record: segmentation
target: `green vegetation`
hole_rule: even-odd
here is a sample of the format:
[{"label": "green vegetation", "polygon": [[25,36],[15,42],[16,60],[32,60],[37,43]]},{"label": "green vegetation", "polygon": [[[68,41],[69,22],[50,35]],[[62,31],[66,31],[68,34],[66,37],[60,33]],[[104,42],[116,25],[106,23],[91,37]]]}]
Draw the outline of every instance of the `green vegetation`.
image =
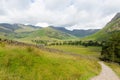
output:
[{"label": "green vegetation", "polygon": [[[81,41],[81,40],[64,40],[64,41],[53,41],[53,42],[47,43],[50,46],[50,45],[74,45],[74,46],[79,46],[79,45],[82,45],[86,47],[88,47],[88,46],[99,46],[99,47],[102,46],[102,43],[97,41],[89,40],[88,41]],[[35,41],[35,42],[41,42],[40,40],[39,41]],[[43,41],[42,42],[43,42]]]},{"label": "green vegetation", "polygon": [[[110,61],[108,62],[110,63],[106,62],[106,64],[112,68],[118,75],[120,78],[120,32],[118,31],[119,32],[114,31],[116,32],[112,32],[110,35],[108,40],[104,42],[104,43],[102,47],[101,59],[105,61]],[[114,63],[115,62],[117,63]]]},{"label": "green vegetation", "polygon": [[86,55],[90,56],[99,57],[100,55],[101,48],[99,47],[89,47],[79,46],[65,45],[60,45],[58,46],[49,46],[47,47],[52,48],[62,50],[66,52],[70,52],[71,54],[71,52],[77,54],[85,55],[88,56]]},{"label": "green vegetation", "polygon": [[50,27],[46,27],[48,28],[43,28],[29,34],[29,37],[33,38],[34,36],[34,39],[48,39],[46,40],[53,39],[61,40],[68,39],[78,39],[76,37],[66,33],[56,30]]},{"label": "green vegetation", "polygon": [[[88,36],[82,39],[85,40],[101,40],[99,41],[104,40],[108,40],[106,39],[110,37],[108,37],[109,33],[110,33],[114,31],[119,31],[120,29],[119,22],[120,24],[120,18],[118,18],[118,19],[110,22],[101,30],[92,35]],[[98,37],[98,35],[99,35],[99,36]]]},{"label": "green vegetation", "polygon": [[62,27],[56,27],[52,26],[52,28],[53,28],[60,31],[65,32],[69,34],[73,35],[80,38],[93,34],[98,31],[100,30],[98,29],[89,29],[87,30],[81,29],[67,30],[66,28]]},{"label": "green vegetation", "polygon": [[[14,25],[8,24],[0,24],[0,39],[1,37],[0,41],[0,79],[3,80],[87,80],[94,76],[98,75],[101,69],[100,65],[96,62],[98,62],[98,58],[100,58],[105,61],[114,62],[118,62],[116,63],[105,63],[108,65],[120,76],[120,65],[116,64],[120,62],[120,30],[119,32],[120,28],[119,26],[120,22],[120,18],[115,18],[117,19],[114,19],[106,25],[107,26],[98,32],[92,35],[82,39],[81,40],[74,36],[64,32],[57,30],[52,27],[43,28],[39,28],[35,26],[18,24],[12,24]],[[39,49],[35,47],[37,46],[31,44],[36,44],[41,49]],[[46,48],[42,47],[46,45]],[[21,43],[23,42],[28,42],[26,43]],[[16,40],[17,41],[12,41],[12,40]],[[100,51],[101,53],[101,58],[100,55]],[[30,44],[26,44],[28,43],[32,43]],[[101,48],[100,46],[102,46],[102,50]],[[16,42],[19,41],[21,42]]]},{"label": "green vegetation", "polygon": [[100,66],[97,62],[97,61],[90,59],[86,59],[81,57],[77,57],[58,53],[52,53],[35,48],[34,47],[16,46],[4,45],[6,44],[2,43],[0,45],[0,79],[3,80],[87,80],[96,75],[100,72]]},{"label": "green vegetation", "polygon": [[102,48],[102,54],[101,52],[102,58],[101,56],[102,60],[105,60],[106,62],[106,60],[114,62],[120,63],[120,32],[112,32],[111,35],[110,35],[108,40],[104,42],[104,44]]},{"label": "green vegetation", "polygon": [[69,34],[55,29],[51,27],[42,28],[35,26],[30,25],[16,24],[6,24],[8,23],[4,24],[5,23],[1,24],[0,25],[0,36],[1,38],[5,38],[18,41],[26,42],[33,43],[30,41],[34,39],[35,40],[65,40],[72,39],[76,39],[78,38],[74,36]]}]

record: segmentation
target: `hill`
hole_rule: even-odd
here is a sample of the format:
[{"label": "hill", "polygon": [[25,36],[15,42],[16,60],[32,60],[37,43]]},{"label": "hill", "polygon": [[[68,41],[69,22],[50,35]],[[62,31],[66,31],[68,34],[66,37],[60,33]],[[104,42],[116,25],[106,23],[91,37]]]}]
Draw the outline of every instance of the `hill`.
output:
[{"label": "hill", "polygon": [[[50,27],[45,27],[47,28],[42,28],[38,30],[31,32],[28,34],[25,35],[28,36],[24,38],[27,39],[34,39],[35,40],[36,39],[41,40],[39,39],[46,40],[61,40],[72,39],[76,39],[78,38],[74,36],[64,32],[57,30],[54,29]],[[22,35],[24,34],[23,32]]]},{"label": "hill", "polygon": [[107,38],[109,35],[110,34],[113,32],[118,31],[119,33],[120,29],[120,13],[118,13],[114,16],[116,17],[113,17],[111,21],[108,23],[106,25],[103,29],[97,32],[96,33],[85,38],[83,38],[89,40],[87,39],[91,40],[89,39],[94,40],[103,40],[107,39]]},{"label": "hill", "polygon": [[34,39],[50,40],[57,40],[72,39],[76,39],[76,37],[70,34],[57,30],[51,27],[42,28],[37,26],[29,25],[19,24],[15,24],[1,23],[0,26],[0,36],[1,38],[5,38],[19,41],[27,41],[29,42]]},{"label": "hill", "polygon": [[66,28],[62,27],[51,27],[57,30],[61,30],[60,31],[68,33],[77,37],[81,37],[79,38],[91,35],[95,33],[101,29],[90,29],[86,30],[82,29],[75,29],[71,31],[72,30],[67,30]]},{"label": "hill", "polygon": [[18,24],[11,24],[5,23],[1,23],[0,26],[0,37],[5,38],[14,39],[16,37],[20,37],[22,36],[17,36],[17,34],[22,33],[27,33],[32,31],[36,31],[36,30],[41,28],[39,27],[30,25]]},{"label": "hill", "polygon": [[8,33],[13,32],[13,33],[18,32],[26,32],[33,31],[40,28],[41,27],[31,25],[17,24],[11,24],[5,23],[1,23],[0,26],[0,32]]}]

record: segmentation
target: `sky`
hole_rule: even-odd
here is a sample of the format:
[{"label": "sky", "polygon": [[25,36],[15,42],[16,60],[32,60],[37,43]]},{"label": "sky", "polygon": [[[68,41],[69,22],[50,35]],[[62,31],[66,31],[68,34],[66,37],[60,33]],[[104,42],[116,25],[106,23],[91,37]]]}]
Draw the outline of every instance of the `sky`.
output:
[{"label": "sky", "polygon": [[106,24],[108,22],[115,16],[115,14],[119,12],[120,10],[120,0],[0,0],[0,23],[15,23],[28,24],[40,26],[44,27],[49,26],[66,27],[66,28],[71,30],[74,29],[98,29],[103,28]]}]

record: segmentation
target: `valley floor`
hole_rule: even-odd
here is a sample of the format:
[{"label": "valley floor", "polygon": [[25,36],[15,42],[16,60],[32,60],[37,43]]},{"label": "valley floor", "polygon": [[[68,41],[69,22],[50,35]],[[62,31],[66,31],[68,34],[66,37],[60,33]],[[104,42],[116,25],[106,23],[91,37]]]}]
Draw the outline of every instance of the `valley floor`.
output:
[{"label": "valley floor", "polygon": [[62,54],[58,52],[54,53],[55,52],[50,52],[42,50],[43,49],[38,49],[33,47],[19,46],[13,46],[4,44],[0,44],[0,79],[3,80],[89,80],[90,78],[95,76],[99,74],[101,68],[99,64],[98,64],[96,60],[92,59],[87,59],[83,57],[77,56],[79,57],[66,54]]},{"label": "valley floor", "polygon": [[[107,66],[100,62],[100,63],[99,65],[98,61],[100,61],[97,59],[100,54],[101,47],[92,47],[74,46],[65,45],[61,46],[49,46],[45,49],[50,48],[48,51],[44,49],[39,49],[34,47],[28,46],[21,46],[9,45],[2,43],[0,45],[0,79],[3,80],[88,80],[95,76],[99,75],[101,68],[102,68],[102,71],[100,75],[102,74],[106,74],[106,76],[104,75],[101,76],[105,77],[103,76],[108,77],[110,72],[112,74],[109,76],[115,76],[114,80],[119,80],[115,75],[111,69],[107,67]],[[70,55],[63,52],[67,52],[68,53],[72,52],[72,55]],[[93,80],[99,80],[98,78],[93,78]],[[58,49],[58,52],[56,50],[54,53],[54,49]],[[100,64],[101,64],[103,66],[101,67]],[[104,80],[105,79],[100,79],[100,80]],[[59,51],[60,49],[61,51],[60,53]],[[73,55],[74,53],[75,55],[75,56]],[[120,69],[119,67],[118,69]],[[106,78],[105,80],[107,80]],[[79,55],[81,56],[78,56]],[[106,72],[108,73],[105,73]]]},{"label": "valley floor", "polygon": [[[91,47],[77,46],[71,46],[65,45],[63,46],[49,46],[49,48],[52,48],[61,50],[69,52],[73,52],[74,54],[78,54],[88,56],[96,59],[94,60],[98,60],[97,59],[100,55],[101,48],[99,47]],[[120,78],[120,65],[119,64],[111,63],[106,63],[106,65],[104,63],[100,62],[99,64],[102,66],[102,70],[100,74],[101,75],[99,75],[91,80],[119,80],[116,74],[114,73],[116,72]],[[109,66],[106,66],[107,64]],[[114,78],[111,78],[112,77]]]}]

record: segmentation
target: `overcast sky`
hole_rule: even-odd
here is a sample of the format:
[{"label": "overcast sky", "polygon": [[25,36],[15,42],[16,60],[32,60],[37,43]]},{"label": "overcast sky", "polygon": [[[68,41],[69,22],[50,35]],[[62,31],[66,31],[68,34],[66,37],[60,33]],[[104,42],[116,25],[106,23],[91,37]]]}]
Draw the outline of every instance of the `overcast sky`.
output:
[{"label": "overcast sky", "polygon": [[89,29],[102,28],[107,22],[111,20],[111,19],[116,13],[120,11],[120,0],[0,0],[0,23],[16,23],[29,24],[43,26],[43,27],[51,25],[56,26],[66,27],[70,29]]}]

